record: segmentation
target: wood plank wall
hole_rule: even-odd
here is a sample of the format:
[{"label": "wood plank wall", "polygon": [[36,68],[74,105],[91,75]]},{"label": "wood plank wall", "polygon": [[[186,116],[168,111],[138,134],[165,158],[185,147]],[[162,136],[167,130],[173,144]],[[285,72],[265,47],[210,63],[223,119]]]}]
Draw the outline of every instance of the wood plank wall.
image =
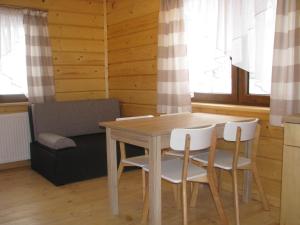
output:
[{"label": "wood plank wall", "polygon": [[[156,114],[155,103],[156,105],[156,75],[157,31],[158,20],[159,0],[110,0],[107,5],[108,33],[109,80],[109,90],[110,96],[120,99],[122,104],[122,113],[124,116],[152,114]],[[283,128],[271,127],[268,122],[269,116],[268,110],[257,110],[254,108],[215,107],[208,104],[201,104],[201,106],[193,105],[193,111],[257,117],[261,119],[262,127],[261,141],[259,148],[258,165],[267,194],[272,205],[280,206],[281,179],[283,134]],[[223,185],[225,189],[231,189],[231,184],[228,176],[224,175],[224,181]],[[229,145],[221,142],[218,145],[227,148],[233,148]]]},{"label": "wood plank wall", "polygon": [[52,48],[55,79],[56,98],[58,101],[88,99],[105,98],[104,64],[104,52],[103,39],[104,41],[103,24],[103,5],[102,0],[0,0],[0,5],[3,4],[20,7],[30,7],[42,9],[49,11],[49,31]]},{"label": "wood plank wall", "polygon": [[159,0],[124,0],[120,1],[116,0],[109,0],[107,6],[108,40],[109,88],[109,96],[117,98],[122,102],[122,110],[125,115],[133,114],[137,114],[154,113],[155,111],[153,107],[156,102],[156,61],[157,31]]}]

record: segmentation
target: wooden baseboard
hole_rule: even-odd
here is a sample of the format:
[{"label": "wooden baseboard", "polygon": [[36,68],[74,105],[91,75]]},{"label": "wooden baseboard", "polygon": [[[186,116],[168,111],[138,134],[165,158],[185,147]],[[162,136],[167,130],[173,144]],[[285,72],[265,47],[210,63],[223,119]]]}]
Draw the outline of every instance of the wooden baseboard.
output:
[{"label": "wooden baseboard", "polygon": [[13,162],[0,164],[0,171],[12,169],[16,168],[25,167],[29,167],[30,165],[30,160],[23,160],[21,161]]}]

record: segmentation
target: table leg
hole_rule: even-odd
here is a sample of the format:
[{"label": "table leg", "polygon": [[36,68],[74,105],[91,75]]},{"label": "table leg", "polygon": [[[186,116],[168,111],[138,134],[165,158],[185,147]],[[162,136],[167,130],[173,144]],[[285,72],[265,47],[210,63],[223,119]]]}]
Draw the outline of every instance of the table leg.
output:
[{"label": "table leg", "polygon": [[109,199],[112,212],[115,215],[119,214],[118,195],[118,190],[117,169],[117,161],[116,144],[116,140],[112,139],[111,136],[111,130],[110,128],[106,128],[106,133],[107,153],[107,165],[108,177],[108,181]]},{"label": "table leg", "polygon": [[149,224],[152,225],[161,225],[161,137],[151,137],[149,141]]},{"label": "table leg", "polygon": [[[251,198],[252,186],[252,174],[250,170],[245,170],[244,172],[243,195],[243,202],[248,203]],[[251,156],[251,142],[249,141],[247,141],[245,145],[245,149],[244,154],[245,157],[250,158]]]}]

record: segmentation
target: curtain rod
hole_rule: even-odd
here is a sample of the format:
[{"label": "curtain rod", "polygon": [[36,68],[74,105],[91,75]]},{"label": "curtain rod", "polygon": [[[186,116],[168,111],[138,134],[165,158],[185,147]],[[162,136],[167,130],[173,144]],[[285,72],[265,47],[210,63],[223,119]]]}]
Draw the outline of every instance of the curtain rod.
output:
[{"label": "curtain rod", "polygon": [[0,3],[0,7],[5,7],[15,9],[25,9],[34,10],[48,12],[48,11],[47,9],[43,9],[31,7],[26,7],[13,5],[1,4]]}]

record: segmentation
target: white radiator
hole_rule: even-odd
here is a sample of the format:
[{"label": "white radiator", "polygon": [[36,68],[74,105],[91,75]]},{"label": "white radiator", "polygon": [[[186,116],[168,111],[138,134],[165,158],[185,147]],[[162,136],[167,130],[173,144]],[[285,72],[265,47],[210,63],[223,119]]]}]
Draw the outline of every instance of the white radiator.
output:
[{"label": "white radiator", "polygon": [[23,113],[0,114],[0,164],[5,163],[18,161],[22,160],[26,160],[30,158],[29,148],[30,142],[30,132],[28,115],[27,111]]}]

